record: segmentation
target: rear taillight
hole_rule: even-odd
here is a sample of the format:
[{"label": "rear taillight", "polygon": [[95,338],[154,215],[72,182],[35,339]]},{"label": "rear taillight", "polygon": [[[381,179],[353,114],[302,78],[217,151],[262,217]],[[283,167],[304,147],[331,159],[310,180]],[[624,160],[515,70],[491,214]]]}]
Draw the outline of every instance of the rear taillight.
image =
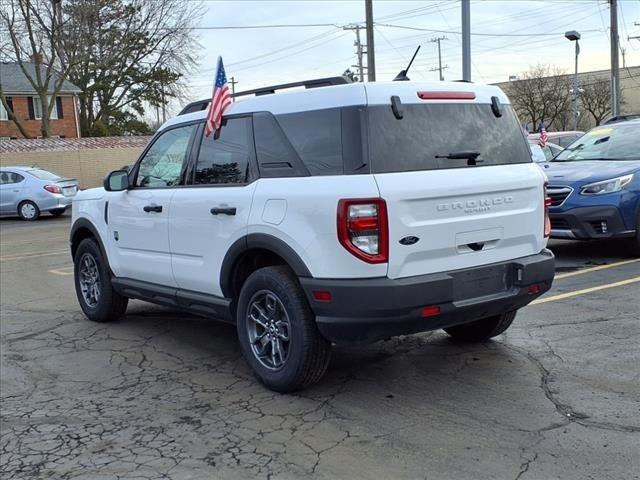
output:
[{"label": "rear taillight", "polygon": [[551,224],[549,216],[549,208],[552,204],[552,199],[548,196],[546,191],[547,187],[545,183],[544,188],[544,237],[547,238],[550,236],[551,230]]},{"label": "rear taillight", "polygon": [[356,257],[368,263],[386,263],[388,259],[388,224],[386,202],[382,199],[377,198],[373,199],[346,199],[340,200],[338,205],[337,220],[338,238],[343,247]]},{"label": "rear taillight", "polygon": [[58,185],[45,185],[44,188],[47,191],[51,193],[54,193],[59,194],[62,192],[61,189]]}]

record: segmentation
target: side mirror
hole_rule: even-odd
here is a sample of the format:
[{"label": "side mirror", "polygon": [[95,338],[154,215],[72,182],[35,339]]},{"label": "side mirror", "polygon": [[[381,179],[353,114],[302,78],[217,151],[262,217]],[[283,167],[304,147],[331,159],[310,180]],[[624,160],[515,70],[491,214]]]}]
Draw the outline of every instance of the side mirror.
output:
[{"label": "side mirror", "polygon": [[104,189],[107,191],[122,191],[128,189],[129,185],[129,179],[127,170],[116,170],[111,172],[105,177],[104,182]]}]

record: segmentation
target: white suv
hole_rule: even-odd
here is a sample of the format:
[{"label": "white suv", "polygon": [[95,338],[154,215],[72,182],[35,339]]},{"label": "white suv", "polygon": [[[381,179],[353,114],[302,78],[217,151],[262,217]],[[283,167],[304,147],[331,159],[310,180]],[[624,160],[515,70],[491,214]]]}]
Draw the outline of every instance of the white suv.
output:
[{"label": "white suv", "polygon": [[[375,341],[393,336],[442,328],[453,337],[467,341],[482,341],[505,332],[519,309],[549,289],[554,275],[554,256],[545,249],[549,227],[545,209],[545,176],[531,160],[528,144],[506,96],[496,87],[459,83],[388,82],[344,84],[274,93],[279,87],[263,89],[229,107],[219,136],[203,137],[206,100],[189,105],[182,114],[163,125],[130,171],[112,171],[103,188],[81,191],[74,201],[71,240],[77,298],[88,319],[103,322],[123,316],[129,298],[141,299],[236,324],[243,354],[259,379],[270,388],[284,393],[318,382],[328,366],[331,344]],[[346,83],[334,78],[323,83]]]}]

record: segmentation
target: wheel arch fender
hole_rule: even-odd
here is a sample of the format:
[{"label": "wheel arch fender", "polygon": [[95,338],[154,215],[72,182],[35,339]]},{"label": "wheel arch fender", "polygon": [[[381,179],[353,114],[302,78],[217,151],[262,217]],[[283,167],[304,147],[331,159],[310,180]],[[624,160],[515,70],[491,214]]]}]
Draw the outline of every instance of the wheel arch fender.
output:
[{"label": "wheel arch fender", "polygon": [[74,258],[78,247],[81,241],[86,238],[91,237],[95,238],[101,253],[108,264],[109,264],[108,255],[98,230],[92,222],[85,218],[78,218],[73,224],[70,231],[70,246],[72,259]]},{"label": "wheel arch fender", "polygon": [[252,233],[240,238],[234,242],[228,250],[222,262],[220,274],[220,287],[224,296],[228,298],[232,297],[233,293],[233,286],[232,288],[234,270],[240,258],[248,251],[256,249],[269,251],[283,259],[298,277],[312,277],[310,271],[302,259],[296,251],[282,240],[272,235],[260,233]]}]

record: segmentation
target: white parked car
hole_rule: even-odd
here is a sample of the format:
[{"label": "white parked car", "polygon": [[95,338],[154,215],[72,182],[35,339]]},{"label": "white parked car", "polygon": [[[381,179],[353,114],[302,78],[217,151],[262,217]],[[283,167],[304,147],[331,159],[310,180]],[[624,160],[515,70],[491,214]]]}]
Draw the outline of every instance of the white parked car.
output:
[{"label": "white parked car", "polygon": [[318,382],[328,365],[332,343],[370,342],[396,335],[440,329],[463,341],[483,341],[505,332],[519,310],[550,288],[554,273],[554,256],[545,248],[550,227],[546,213],[544,175],[534,163],[508,99],[499,88],[468,83],[381,82],[345,84],[272,94],[279,87],[269,87],[229,107],[219,138],[203,136],[206,102],[197,102],[162,127],[130,171],[114,171],[105,180],[105,187],[81,192],[74,201],[71,247],[75,265],[75,284],[81,308],[91,321],[109,321],[123,316],[129,298],[142,299],[236,324],[243,354],[259,379],[270,388],[284,393]]}]

